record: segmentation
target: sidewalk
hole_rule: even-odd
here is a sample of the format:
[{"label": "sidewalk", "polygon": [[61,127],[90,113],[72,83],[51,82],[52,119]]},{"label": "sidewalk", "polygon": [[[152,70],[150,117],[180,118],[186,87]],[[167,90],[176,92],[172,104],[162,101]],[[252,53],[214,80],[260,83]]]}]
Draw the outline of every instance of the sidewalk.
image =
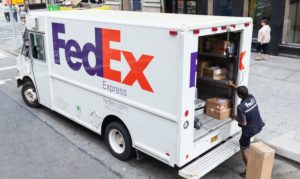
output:
[{"label": "sidewalk", "polygon": [[[296,59],[276,56],[270,56],[268,61],[254,61],[252,60],[250,69],[249,86],[250,93],[252,93],[257,99],[262,117],[266,124],[266,125],[261,134],[259,134],[255,139],[262,141],[275,148],[277,154],[298,162],[300,162],[300,87],[300,60]],[[253,52],[251,60],[255,55]]]},{"label": "sidewalk", "polygon": [[[6,21],[4,16],[3,7],[1,3],[0,6],[0,48],[15,54],[17,54],[19,53],[22,46],[22,35],[25,29],[25,27],[24,25],[20,23],[20,19],[18,19],[18,22],[15,22],[16,31],[17,35],[16,46],[14,46],[14,40],[12,30],[12,24],[7,22]],[[11,21],[14,20],[11,16]]]},{"label": "sidewalk", "polygon": [[[17,32],[17,43],[15,48],[14,46],[12,34],[12,27],[11,23],[7,23],[4,16],[3,11],[3,6],[0,2],[0,49],[3,49],[15,55],[18,55],[21,51],[22,46],[23,42],[22,37],[23,33],[25,30],[25,25],[21,24],[20,21],[20,17],[18,17],[18,22],[15,23],[16,28]],[[34,10],[31,10],[30,9],[29,14],[32,12],[36,12],[47,11],[47,9],[38,9]]]}]

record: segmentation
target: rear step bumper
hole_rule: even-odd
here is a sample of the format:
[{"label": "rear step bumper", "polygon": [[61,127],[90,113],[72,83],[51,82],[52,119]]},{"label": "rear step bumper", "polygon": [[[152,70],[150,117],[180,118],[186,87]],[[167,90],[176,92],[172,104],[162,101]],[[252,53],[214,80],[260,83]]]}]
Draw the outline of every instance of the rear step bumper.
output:
[{"label": "rear step bumper", "polygon": [[238,133],[228,140],[222,144],[206,154],[193,162],[180,170],[179,171],[179,175],[185,178],[193,179],[200,178],[206,174],[232,156],[237,152],[240,150],[239,142],[240,134],[241,133]]}]

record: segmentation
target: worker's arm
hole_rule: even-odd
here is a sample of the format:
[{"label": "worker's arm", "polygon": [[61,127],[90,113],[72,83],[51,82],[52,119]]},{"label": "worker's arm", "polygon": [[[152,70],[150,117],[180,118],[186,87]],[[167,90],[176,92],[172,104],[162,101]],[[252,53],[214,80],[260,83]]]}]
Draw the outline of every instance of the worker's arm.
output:
[{"label": "worker's arm", "polygon": [[238,108],[237,111],[238,115],[236,119],[237,120],[240,127],[243,127],[247,125],[247,122],[245,113],[241,112],[243,111]]},{"label": "worker's arm", "polygon": [[237,89],[237,87],[233,82],[229,80],[229,81],[226,82],[226,84],[229,88],[230,87],[234,89]]},{"label": "worker's arm", "polygon": [[244,120],[239,119],[237,116],[233,115],[232,117],[231,115],[231,118],[237,121],[239,126],[242,127],[242,126],[246,126],[247,124],[246,120],[242,119]]}]

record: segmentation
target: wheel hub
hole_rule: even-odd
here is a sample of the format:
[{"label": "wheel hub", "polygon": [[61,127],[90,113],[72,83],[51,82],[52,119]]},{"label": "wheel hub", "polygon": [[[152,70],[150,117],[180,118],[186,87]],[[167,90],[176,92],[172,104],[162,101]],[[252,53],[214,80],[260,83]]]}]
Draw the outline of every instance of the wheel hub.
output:
[{"label": "wheel hub", "polygon": [[37,96],[34,90],[35,89],[29,88],[27,89],[26,89],[24,93],[25,95],[26,100],[31,103],[33,103],[37,98]]},{"label": "wheel hub", "polygon": [[124,152],[125,150],[125,141],[123,136],[120,131],[119,131],[116,129],[112,129],[109,133],[109,142],[112,149],[117,153],[119,153],[119,154]]}]

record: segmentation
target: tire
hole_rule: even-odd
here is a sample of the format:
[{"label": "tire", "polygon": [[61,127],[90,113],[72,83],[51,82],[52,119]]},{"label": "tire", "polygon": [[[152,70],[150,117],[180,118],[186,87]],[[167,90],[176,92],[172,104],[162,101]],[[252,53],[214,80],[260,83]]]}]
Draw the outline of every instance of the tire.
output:
[{"label": "tire", "polygon": [[31,82],[25,82],[25,83],[22,87],[21,91],[22,95],[22,97],[25,103],[29,106],[33,108],[37,108],[40,107],[40,102],[39,104],[38,98],[34,84]]},{"label": "tire", "polygon": [[[129,133],[125,126],[119,122],[113,122],[109,124],[108,125],[105,130],[105,141],[108,148],[112,155],[120,160],[124,160],[123,161],[130,159],[131,155],[132,157],[133,150],[132,145],[132,141]],[[120,136],[121,133],[121,138]],[[122,138],[123,136],[123,140]]]}]

